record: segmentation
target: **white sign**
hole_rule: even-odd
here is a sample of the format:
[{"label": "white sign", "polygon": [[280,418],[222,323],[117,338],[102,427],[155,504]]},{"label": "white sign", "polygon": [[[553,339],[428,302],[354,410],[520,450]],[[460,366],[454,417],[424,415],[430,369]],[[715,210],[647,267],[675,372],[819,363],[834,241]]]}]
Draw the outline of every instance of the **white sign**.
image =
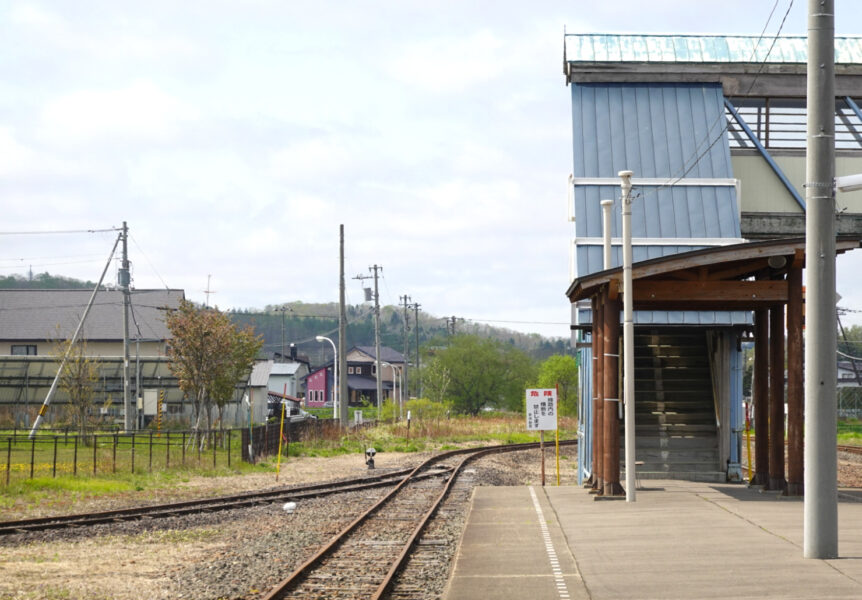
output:
[{"label": "white sign", "polygon": [[557,394],[556,389],[526,389],[526,403],[527,431],[544,431],[557,429]]}]

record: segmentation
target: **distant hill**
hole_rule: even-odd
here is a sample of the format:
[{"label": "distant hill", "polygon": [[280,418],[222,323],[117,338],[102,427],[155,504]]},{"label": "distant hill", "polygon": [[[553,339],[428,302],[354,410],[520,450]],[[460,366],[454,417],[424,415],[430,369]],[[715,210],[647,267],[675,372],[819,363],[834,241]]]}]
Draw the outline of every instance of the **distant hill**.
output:
[{"label": "distant hill", "polygon": [[[282,330],[286,354],[291,343],[296,345],[299,353],[307,355],[315,366],[331,358],[331,348],[327,342],[317,342],[315,336],[320,335],[332,338],[337,344],[338,322],[338,303],[306,303],[296,301],[285,304],[287,308],[283,314],[277,305],[270,305],[260,309],[239,309],[227,311],[233,321],[242,326],[252,326],[256,333],[264,337],[264,351],[268,353],[281,352]],[[546,338],[538,334],[526,334],[512,330],[458,319],[455,324],[456,333],[466,333],[494,339],[513,345],[540,361],[554,354],[565,354],[570,351],[568,340]],[[0,276],[0,289],[93,289],[96,283],[47,273],[26,277],[20,275]],[[347,306],[347,346],[363,345],[374,346],[373,308],[363,304]],[[404,342],[403,309],[396,306],[382,306],[381,311],[381,345],[403,352]],[[447,319],[419,311],[419,342],[421,346],[436,340],[443,346],[449,334]],[[416,343],[415,311],[408,312],[410,354],[414,356]]]},{"label": "distant hill", "polygon": [[[289,352],[290,343],[295,343],[299,353],[308,355],[314,365],[323,362],[324,351],[327,359],[331,358],[331,346],[326,342],[317,342],[315,336],[320,335],[332,338],[337,344],[338,322],[338,307],[337,303],[315,304],[289,302],[283,315],[285,352]],[[508,329],[466,321],[456,321],[456,333],[466,333],[499,340],[517,347],[536,359],[542,360],[553,354],[569,353],[569,340],[546,338],[538,334],[526,334]],[[236,324],[252,326],[256,332],[264,337],[264,350],[268,352],[281,352],[282,327],[282,313],[277,306],[267,306],[262,310],[236,310],[228,312]],[[347,310],[347,346],[374,344],[373,308],[367,305],[348,305]],[[404,342],[403,309],[395,306],[382,306],[381,311],[381,344],[403,352]],[[449,334],[446,319],[419,311],[419,345],[438,340],[442,346]],[[408,313],[410,354],[415,353],[416,335],[413,310]]]},{"label": "distant hill", "polygon": [[52,275],[46,272],[28,277],[18,275],[0,276],[0,289],[92,289],[96,286],[96,282],[85,281],[58,275]]}]

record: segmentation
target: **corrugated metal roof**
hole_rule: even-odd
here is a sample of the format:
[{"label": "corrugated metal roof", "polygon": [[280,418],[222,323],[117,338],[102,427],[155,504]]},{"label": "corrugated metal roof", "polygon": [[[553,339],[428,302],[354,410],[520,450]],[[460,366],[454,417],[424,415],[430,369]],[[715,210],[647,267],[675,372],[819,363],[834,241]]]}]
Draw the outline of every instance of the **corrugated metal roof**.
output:
[{"label": "corrugated metal roof", "polygon": [[252,387],[267,387],[269,379],[270,371],[274,362],[270,360],[266,361],[261,361],[254,364],[249,381],[249,385]]},{"label": "corrugated metal roof", "polygon": [[[633,170],[635,178],[671,180],[681,177],[687,180],[729,180],[733,178],[728,141],[723,131],[724,113],[723,95],[720,84],[653,84],[589,83],[572,85],[574,164],[575,267],[577,277],[603,270],[602,235],[601,199],[612,199],[612,237],[621,237],[621,208],[619,183],[578,183],[585,178],[616,178],[619,170]],[[669,242],[633,246],[633,258],[635,262],[705,247],[694,243],[680,244],[679,239],[737,239],[741,236],[735,186],[698,185],[634,186],[632,210],[632,234],[634,238],[666,238]],[[692,323],[701,324],[749,322],[743,313],[700,313],[639,312],[635,317],[638,323]],[[612,252],[612,267],[621,265],[621,248],[617,245]],[[580,323],[589,322],[589,311],[577,311]]]},{"label": "corrugated metal roof", "polygon": [[[38,290],[9,289],[0,291],[0,338],[10,340],[44,340],[56,338],[58,326],[62,335],[71,337],[76,328],[90,298],[93,290]],[[135,320],[140,328],[142,338],[162,340],[171,338],[165,323],[165,308],[177,308],[184,295],[183,290],[131,290],[131,302],[134,314],[134,322],[130,317],[130,336],[135,337]],[[104,290],[98,292],[82,331],[83,338],[93,341],[121,340],[123,336],[123,295],[121,290]]]},{"label": "corrugated metal roof", "polygon": [[[773,37],[730,35],[662,35],[592,34],[566,34],[564,43],[567,62],[689,62],[712,63],[807,63],[807,38],[803,36],[781,36],[773,43]],[[841,64],[862,63],[862,37],[843,36],[835,38],[835,62]]]},{"label": "corrugated metal roof", "polygon": [[273,363],[270,373],[273,375],[295,375],[297,371],[301,365],[301,363]]}]

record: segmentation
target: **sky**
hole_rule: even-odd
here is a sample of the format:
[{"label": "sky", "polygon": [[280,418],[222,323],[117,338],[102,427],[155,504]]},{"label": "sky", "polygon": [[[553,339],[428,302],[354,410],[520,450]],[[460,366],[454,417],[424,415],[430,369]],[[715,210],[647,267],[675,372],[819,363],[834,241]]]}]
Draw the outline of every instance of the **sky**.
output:
[{"label": "sky", "polygon": [[[152,0],[144,3],[121,0],[0,0],[0,196],[3,208],[0,241],[0,275],[46,272],[97,281],[123,220],[129,225],[133,283],[136,288],[180,288],[191,299],[223,308],[259,308],[291,301],[334,302],[338,299],[339,224],[344,224],[348,303],[363,302],[362,285],[351,278],[381,264],[380,304],[397,304],[405,294],[430,314],[468,319],[551,336],[569,335],[569,247],[574,225],[566,221],[567,178],[572,169],[570,96],[562,72],[562,32],[718,33],[760,34],[775,4],[774,0],[695,2],[672,0],[587,2],[437,1]],[[862,310],[861,250],[838,261],[838,289],[844,307]],[[837,0],[836,33],[862,34],[862,2]],[[781,33],[805,34],[807,2],[795,0]],[[779,0],[765,33],[775,34],[791,0]],[[862,323],[862,312],[848,314],[845,324]],[[116,281],[117,261],[112,262],[106,280]],[[96,233],[29,233],[84,230]]]}]

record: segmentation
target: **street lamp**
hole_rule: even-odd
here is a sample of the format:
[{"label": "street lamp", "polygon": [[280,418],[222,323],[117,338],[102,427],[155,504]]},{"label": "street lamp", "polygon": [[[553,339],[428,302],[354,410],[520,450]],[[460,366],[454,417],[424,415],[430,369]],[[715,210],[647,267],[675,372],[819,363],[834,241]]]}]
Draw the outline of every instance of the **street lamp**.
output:
[{"label": "street lamp", "polygon": [[337,354],[337,349],[335,343],[330,338],[319,335],[315,339],[319,342],[327,341],[332,345],[334,354],[333,361],[334,382],[333,399],[333,418],[338,419],[338,407],[337,394],[339,389],[338,384]]}]

